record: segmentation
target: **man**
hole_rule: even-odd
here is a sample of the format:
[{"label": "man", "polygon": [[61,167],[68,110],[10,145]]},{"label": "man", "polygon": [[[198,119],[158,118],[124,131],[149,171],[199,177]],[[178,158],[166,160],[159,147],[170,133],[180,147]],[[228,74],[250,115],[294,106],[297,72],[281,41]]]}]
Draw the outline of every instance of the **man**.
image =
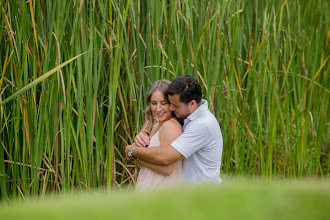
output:
[{"label": "man", "polygon": [[184,119],[183,132],[176,140],[166,147],[155,147],[151,148],[143,147],[149,145],[149,138],[145,133],[141,132],[135,138],[135,145],[127,146],[125,150],[128,155],[153,164],[160,165],[168,165],[183,159],[182,181],[193,183],[206,183],[210,182],[217,183],[221,183],[220,171],[223,143],[220,127],[214,115],[209,111],[207,101],[202,99],[201,87],[198,81],[190,75],[184,75],[175,79],[170,85],[167,90],[168,98],[171,103],[170,110],[174,111],[177,118]]}]

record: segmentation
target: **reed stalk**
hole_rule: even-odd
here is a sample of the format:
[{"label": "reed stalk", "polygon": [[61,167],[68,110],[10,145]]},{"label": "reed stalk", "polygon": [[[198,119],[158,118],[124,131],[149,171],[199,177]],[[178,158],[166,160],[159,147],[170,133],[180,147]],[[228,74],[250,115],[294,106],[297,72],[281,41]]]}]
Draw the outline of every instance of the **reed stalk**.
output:
[{"label": "reed stalk", "polygon": [[330,88],[329,71],[330,9],[328,1],[261,1],[255,0],[223,1],[152,1],[138,0],[116,1],[21,1],[7,0],[0,3],[0,194],[1,200],[72,191],[96,188],[111,188],[134,184],[137,172],[131,162],[124,157],[124,146],[133,142],[135,136],[143,124],[144,95],[149,85],[154,81],[161,78],[173,79],[181,74],[190,74],[200,81],[205,99],[209,100],[209,107],[219,121],[222,131],[224,143],[221,172],[252,177],[261,176],[267,179],[329,176],[330,167],[329,150],[329,102]]}]

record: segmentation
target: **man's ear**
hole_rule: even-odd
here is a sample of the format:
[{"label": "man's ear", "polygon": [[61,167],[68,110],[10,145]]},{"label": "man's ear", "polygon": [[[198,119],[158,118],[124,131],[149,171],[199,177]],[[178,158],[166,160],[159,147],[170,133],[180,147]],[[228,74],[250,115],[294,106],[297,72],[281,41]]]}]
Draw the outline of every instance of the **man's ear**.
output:
[{"label": "man's ear", "polygon": [[192,100],[190,101],[191,107],[193,107],[197,105],[197,104],[196,100]]}]

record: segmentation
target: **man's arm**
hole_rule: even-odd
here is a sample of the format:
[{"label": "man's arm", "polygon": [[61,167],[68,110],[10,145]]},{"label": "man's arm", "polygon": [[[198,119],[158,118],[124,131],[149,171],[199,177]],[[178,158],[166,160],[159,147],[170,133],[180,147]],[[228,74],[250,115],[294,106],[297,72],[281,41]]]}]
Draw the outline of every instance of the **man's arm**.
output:
[{"label": "man's arm", "polygon": [[166,147],[156,147],[148,148],[140,147],[136,147],[132,148],[133,156],[141,160],[143,160],[150,163],[160,165],[168,165],[176,162],[185,158],[174,148],[170,145]]}]

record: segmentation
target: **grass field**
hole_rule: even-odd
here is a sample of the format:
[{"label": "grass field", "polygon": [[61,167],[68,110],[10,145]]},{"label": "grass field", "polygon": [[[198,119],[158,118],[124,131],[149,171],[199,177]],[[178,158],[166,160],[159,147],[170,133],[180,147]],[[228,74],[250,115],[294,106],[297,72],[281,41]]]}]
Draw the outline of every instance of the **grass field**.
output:
[{"label": "grass field", "polygon": [[12,201],[12,203],[0,207],[1,219],[8,219],[128,219],[248,219],[330,219],[330,182],[317,180],[291,181],[279,181],[270,183],[230,180],[219,186],[209,185],[194,187],[182,187],[146,193],[134,193],[130,190],[126,192],[117,191],[110,193],[99,191],[85,192],[74,196],[69,193],[57,198],[31,199],[24,201]]},{"label": "grass field", "polygon": [[298,178],[314,176],[323,177],[330,174],[330,129],[330,80],[329,76],[330,68],[330,5],[328,0],[271,1],[245,0],[232,1],[214,0],[209,1],[191,0],[152,1],[142,0],[85,1],[75,0],[43,1],[31,0],[27,1],[7,0],[0,3],[0,200],[7,200],[28,197],[32,195],[60,194],[64,191],[80,191],[94,189],[114,189],[125,185],[129,187],[134,185],[137,172],[134,166],[123,157],[123,146],[131,144],[144,121],[143,110],[145,106],[143,97],[150,83],[161,78],[173,79],[181,74],[191,74],[201,83],[204,96],[209,102],[209,108],[218,120],[222,130],[224,145],[221,173],[241,175],[251,178]]}]

